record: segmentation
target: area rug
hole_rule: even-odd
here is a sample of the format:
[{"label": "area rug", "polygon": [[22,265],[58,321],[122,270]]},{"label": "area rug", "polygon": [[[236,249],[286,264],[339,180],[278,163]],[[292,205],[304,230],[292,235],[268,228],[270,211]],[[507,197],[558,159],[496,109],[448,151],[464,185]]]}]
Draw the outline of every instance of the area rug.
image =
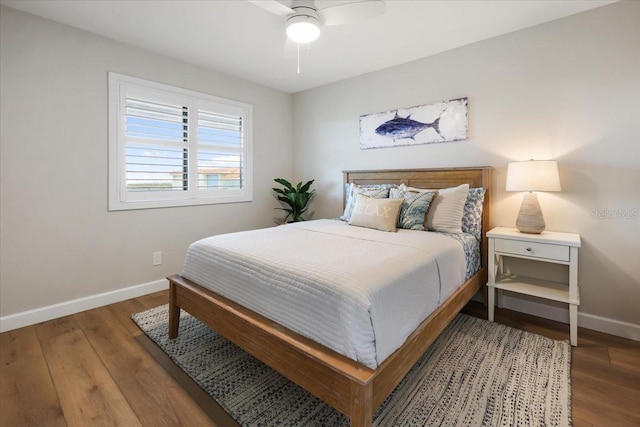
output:
[{"label": "area rug", "polygon": [[[570,347],[568,341],[558,341],[460,313],[410,371],[374,415],[374,426],[566,426],[571,424]],[[347,418],[242,350],[188,314],[182,312],[178,339],[168,340],[168,309],[166,305],[131,316],[140,328],[188,375],[242,426],[349,426]]]}]

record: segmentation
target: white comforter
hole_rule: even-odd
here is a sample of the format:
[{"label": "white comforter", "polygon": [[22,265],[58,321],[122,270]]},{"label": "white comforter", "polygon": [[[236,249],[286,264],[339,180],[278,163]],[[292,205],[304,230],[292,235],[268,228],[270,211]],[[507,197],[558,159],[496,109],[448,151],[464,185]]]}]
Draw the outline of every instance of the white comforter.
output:
[{"label": "white comforter", "polygon": [[375,368],[400,346],[415,328],[464,282],[465,258],[461,243],[437,233],[402,230],[390,233],[352,226],[338,220],[317,220],[258,230],[215,236],[193,243],[188,250],[182,275],[195,282],[371,368]]}]

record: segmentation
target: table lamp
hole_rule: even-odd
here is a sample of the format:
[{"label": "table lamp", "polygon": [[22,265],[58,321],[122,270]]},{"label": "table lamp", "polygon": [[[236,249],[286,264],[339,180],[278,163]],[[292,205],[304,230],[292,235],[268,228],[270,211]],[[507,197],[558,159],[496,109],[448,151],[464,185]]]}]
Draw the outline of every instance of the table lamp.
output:
[{"label": "table lamp", "polygon": [[545,161],[529,160],[531,161],[513,162],[508,164],[506,184],[506,191],[524,191],[529,192],[524,195],[516,223],[516,227],[521,233],[540,234],[545,228],[545,224],[542,212],[539,203],[538,198],[534,191],[561,191],[557,162],[549,160]]}]

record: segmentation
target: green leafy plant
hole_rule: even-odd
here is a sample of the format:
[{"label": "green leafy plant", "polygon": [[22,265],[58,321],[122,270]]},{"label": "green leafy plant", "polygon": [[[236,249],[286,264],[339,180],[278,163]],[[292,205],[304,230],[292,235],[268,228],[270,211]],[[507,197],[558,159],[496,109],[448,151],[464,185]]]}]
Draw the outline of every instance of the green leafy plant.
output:
[{"label": "green leafy plant", "polygon": [[[284,179],[280,178],[273,179],[285,188],[273,188],[273,191],[276,193],[278,200],[287,205],[289,207],[279,208],[275,208],[287,212],[283,222],[297,222],[306,220],[302,216],[303,213],[307,211],[309,203],[316,193],[316,189],[310,190],[310,188],[314,180],[311,180],[304,184],[301,182],[294,187],[291,183]],[[290,218],[290,221],[286,221]]]}]

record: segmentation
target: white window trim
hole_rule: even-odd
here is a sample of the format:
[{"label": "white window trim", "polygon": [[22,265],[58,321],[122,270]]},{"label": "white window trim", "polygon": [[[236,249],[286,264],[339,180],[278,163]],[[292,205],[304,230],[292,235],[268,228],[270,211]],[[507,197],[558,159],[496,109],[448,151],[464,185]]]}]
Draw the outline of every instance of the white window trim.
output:
[{"label": "white window trim", "polygon": [[[252,105],[227,99],[120,74],[109,71],[108,83],[109,119],[109,165],[108,211],[112,211],[215,204],[243,202],[250,202],[253,198],[253,158]],[[123,90],[141,90],[149,94],[160,92],[165,99],[173,95],[183,98],[191,98],[192,103],[207,103],[215,105],[218,112],[241,112],[243,119],[243,141],[245,146],[244,153],[243,188],[238,190],[199,190],[196,185],[190,185],[189,190],[178,194],[167,192],[162,192],[163,199],[127,201],[126,192],[126,176],[124,146],[124,114],[120,114],[124,107]],[[189,148],[189,165],[197,165],[197,149]],[[197,182],[198,171],[197,166],[189,168],[189,182]],[[197,127],[189,126],[190,141],[198,142],[194,137]],[[194,176],[197,181],[191,181]]]}]

